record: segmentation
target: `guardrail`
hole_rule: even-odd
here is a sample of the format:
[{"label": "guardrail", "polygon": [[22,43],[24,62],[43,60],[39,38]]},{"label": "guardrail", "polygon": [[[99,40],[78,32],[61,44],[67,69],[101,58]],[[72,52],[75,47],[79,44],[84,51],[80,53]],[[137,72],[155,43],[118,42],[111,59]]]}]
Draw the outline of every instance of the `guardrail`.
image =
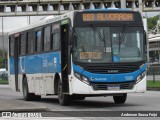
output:
[{"label": "guardrail", "polygon": [[42,15],[55,15],[62,14],[68,12],[72,10],[91,9],[108,8],[112,7],[113,8],[128,8],[133,10],[138,9],[136,10],[140,10],[140,12],[145,11],[159,11],[160,9],[160,1],[158,0],[22,0],[13,0],[15,1],[9,0],[11,1],[0,1],[0,16],[23,16]]}]

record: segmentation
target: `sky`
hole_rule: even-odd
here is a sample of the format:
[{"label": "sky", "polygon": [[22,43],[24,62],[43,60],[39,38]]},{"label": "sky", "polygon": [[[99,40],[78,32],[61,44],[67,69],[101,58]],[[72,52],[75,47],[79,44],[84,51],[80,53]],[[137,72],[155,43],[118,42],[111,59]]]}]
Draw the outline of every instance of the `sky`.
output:
[{"label": "sky", "polygon": [[[19,28],[25,27],[25,26],[29,25],[29,17],[3,17],[3,28],[4,32],[9,32]],[[33,16],[31,17],[30,18],[30,23],[32,23],[36,22],[45,17],[47,16]],[[2,32],[2,17],[0,17],[0,32]]]},{"label": "sky", "polygon": [[145,12],[147,13],[143,13],[143,17],[144,16],[147,14],[148,17],[153,17],[159,15],[160,15],[160,12]]},{"label": "sky", "polygon": [[[4,32],[8,32],[13,31],[16,29],[24,27],[28,25],[29,25],[29,17],[3,17],[3,28]],[[45,17],[47,16],[33,16],[31,17],[30,18],[30,22],[32,23],[36,22]],[[152,17],[157,15],[160,14],[160,12],[147,12],[147,14],[148,17]],[[0,17],[0,32],[2,32],[2,17]],[[146,14],[144,13],[143,14],[144,17]]]}]

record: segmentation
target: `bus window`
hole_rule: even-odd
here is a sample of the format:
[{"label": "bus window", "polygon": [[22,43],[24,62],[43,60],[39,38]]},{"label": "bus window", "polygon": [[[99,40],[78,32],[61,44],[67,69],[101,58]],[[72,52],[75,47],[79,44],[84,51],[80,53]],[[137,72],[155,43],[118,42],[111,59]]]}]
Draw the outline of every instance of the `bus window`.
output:
[{"label": "bus window", "polygon": [[21,36],[19,37],[18,46],[18,55],[21,55]]},{"label": "bus window", "polygon": [[51,47],[50,45],[51,50],[56,50],[54,51],[59,50],[60,50],[60,26],[58,22],[57,24],[53,24],[52,26],[52,30],[51,41]]},{"label": "bus window", "polygon": [[50,26],[46,26],[48,27],[44,28],[44,51],[49,51],[50,49]]},{"label": "bus window", "polygon": [[21,34],[21,38],[20,47],[21,48],[20,51],[20,55],[25,55],[26,49],[26,33],[22,33],[24,34]]},{"label": "bus window", "polygon": [[58,31],[57,33],[53,33],[52,35],[51,44],[51,50],[59,50],[60,48],[60,33]]},{"label": "bus window", "polygon": [[28,53],[31,54],[33,53],[33,48],[34,44],[33,46],[34,41],[33,43],[34,39],[33,31],[32,31],[28,33]]},{"label": "bus window", "polygon": [[24,53],[28,54],[28,31],[26,34],[26,50],[25,48],[26,52]]},{"label": "bus window", "polygon": [[12,56],[13,58],[14,54],[14,37],[10,37],[10,41],[9,45],[11,46],[9,46],[10,52],[10,56]]},{"label": "bus window", "polygon": [[35,46],[35,52],[40,52],[41,50],[41,45],[42,35],[42,31],[37,31],[36,33]]}]

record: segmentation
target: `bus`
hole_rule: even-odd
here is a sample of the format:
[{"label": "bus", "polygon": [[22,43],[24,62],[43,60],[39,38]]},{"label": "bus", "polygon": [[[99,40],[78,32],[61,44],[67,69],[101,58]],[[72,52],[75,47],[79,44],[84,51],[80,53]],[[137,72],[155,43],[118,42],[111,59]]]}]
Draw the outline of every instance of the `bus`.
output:
[{"label": "bus", "polygon": [[132,11],[124,9],[96,9],[94,10],[86,10],[72,11],[62,15],[46,17],[46,18],[40,21],[9,33],[9,48],[8,61],[9,83],[10,87],[15,91],[23,93],[24,100],[37,100],[41,99],[41,96],[53,95],[57,95],[60,105],[69,105],[72,100],[83,100],[87,97],[98,96],[113,96],[113,101],[117,104],[121,104],[125,103],[128,93],[146,92],[146,75],[145,52],[146,36],[143,26],[142,18],[140,13],[136,11]]}]

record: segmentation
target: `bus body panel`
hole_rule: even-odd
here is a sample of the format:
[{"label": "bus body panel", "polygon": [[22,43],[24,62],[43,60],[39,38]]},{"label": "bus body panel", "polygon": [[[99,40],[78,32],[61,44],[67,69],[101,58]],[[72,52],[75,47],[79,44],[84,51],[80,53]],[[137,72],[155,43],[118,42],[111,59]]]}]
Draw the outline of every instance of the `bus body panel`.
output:
[{"label": "bus body panel", "polygon": [[[22,74],[22,72],[25,74],[29,74],[46,73],[53,73],[58,72],[59,74],[61,70],[60,67],[60,52],[51,52],[47,53],[34,55],[31,55],[19,57],[18,64],[18,69],[19,67],[18,72],[20,74]],[[13,75],[14,73],[14,60],[12,57],[10,60],[10,74]]]},{"label": "bus body panel", "polygon": [[[53,94],[54,92],[53,88],[54,84],[54,77],[55,73],[60,73],[61,70],[60,65],[60,52],[49,52],[51,53],[46,53],[42,55],[41,54],[37,55],[33,55],[25,56],[20,57],[18,61],[18,67],[19,69],[18,74],[19,72],[18,79],[18,87],[22,92],[22,77],[24,73],[27,77],[29,92],[37,94]],[[11,74],[9,79],[11,88],[14,89],[15,89],[15,84],[12,84],[15,82],[14,77],[14,59],[10,59],[10,72]],[[41,89],[38,88],[40,87]]]}]

